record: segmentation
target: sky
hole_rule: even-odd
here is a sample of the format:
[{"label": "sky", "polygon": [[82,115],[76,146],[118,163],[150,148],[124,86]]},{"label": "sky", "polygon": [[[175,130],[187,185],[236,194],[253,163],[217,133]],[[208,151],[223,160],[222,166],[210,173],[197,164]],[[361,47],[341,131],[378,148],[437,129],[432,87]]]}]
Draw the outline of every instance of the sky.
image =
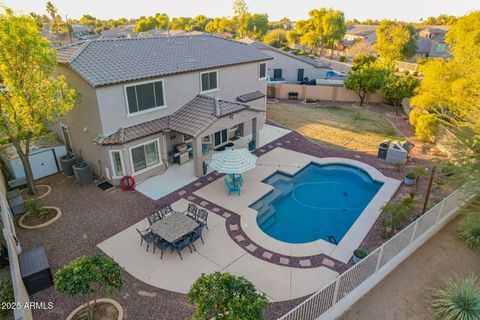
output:
[{"label": "sky", "polygon": [[[331,0],[246,0],[249,11],[253,13],[267,13],[271,21],[278,20],[285,16],[294,21],[306,18],[310,10],[323,7],[337,9],[343,11],[347,19],[356,18],[360,20],[371,19],[396,19],[406,21],[419,21],[419,19],[442,14],[463,15],[473,10],[480,10],[480,0]],[[90,14],[98,18],[106,19],[123,17],[130,18],[135,18],[152,15],[157,12],[166,13],[171,17],[205,15],[210,17],[225,16],[232,16],[232,0],[99,0],[52,0],[63,17],[67,14],[69,18],[79,18],[84,14]],[[28,13],[33,11],[37,13],[44,13],[46,0],[0,0],[5,5],[19,12]]]}]

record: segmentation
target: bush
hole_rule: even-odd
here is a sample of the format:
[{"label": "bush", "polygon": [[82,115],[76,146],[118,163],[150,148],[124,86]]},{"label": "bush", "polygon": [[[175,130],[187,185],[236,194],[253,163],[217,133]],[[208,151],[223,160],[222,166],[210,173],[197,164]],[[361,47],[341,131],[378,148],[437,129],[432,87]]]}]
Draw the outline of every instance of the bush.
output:
[{"label": "bush", "polygon": [[43,214],[45,211],[45,210],[42,206],[41,201],[38,199],[33,199],[29,201],[28,201],[26,207],[27,205],[27,212],[35,216],[39,216]]},{"label": "bush", "polygon": [[340,56],[339,58],[339,62],[345,62],[346,60],[346,56]]},{"label": "bush", "polygon": [[410,74],[410,71],[408,70],[404,70],[403,73],[406,77],[407,76]]},{"label": "bush", "polygon": [[407,174],[406,177],[407,178],[412,180],[416,179],[416,174],[413,172],[411,172]]},{"label": "bush", "polygon": [[198,278],[192,286],[188,294],[191,303],[195,305],[195,313],[192,319],[217,319],[232,320],[236,319],[249,320],[253,320],[262,319],[262,311],[268,301],[266,297],[263,293],[257,293],[252,283],[242,277],[237,277],[229,273],[224,273],[217,272],[207,275],[203,274]]},{"label": "bush", "polygon": [[472,213],[469,213],[463,218],[459,224],[458,229],[458,235],[461,240],[465,243],[467,247],[476,251],[480,251],[480,213],[476,212]]},{"label": "bush", "polygon": [[[8,281],[1,281],[0,284],[0,302],[3,303],[14,303],[15,301],[12,283],[9,279]],[[12,309],[2,308],[0,310],[0,319],[10,319],[14,316],[13,315]]]},{"label": "bush", "polygon": [[414,71],[413,74],[414,77],[418,77],[419,73],[418,71]]},{"label": "bush", "polygon": [[418,117],[415,128],[415,134],[418,139],[424,142],[434,143],[435,139],[439,132],[439,122],[435,114],[428,114],[426,115],[422,115]]},{"label": "bush", "polygon": [[419,117],[426,114],[424,110],[420,108],[413,108],[410,113],[409,116],[409,122],[412,126],[416,126],[418,118]]},{"label": "bush", "polygon": [[445,320],[470,320],[480,319],[480,287],[478,279],[472,275],[458,279],[448,279],[438,288],[433,291],[432,307],[434,318]]},{"label": "bush", "polygon": [[0,145],[4,145],[10,143],[10,139],[6,136],[5,136],[1,138],[0,139]]}]

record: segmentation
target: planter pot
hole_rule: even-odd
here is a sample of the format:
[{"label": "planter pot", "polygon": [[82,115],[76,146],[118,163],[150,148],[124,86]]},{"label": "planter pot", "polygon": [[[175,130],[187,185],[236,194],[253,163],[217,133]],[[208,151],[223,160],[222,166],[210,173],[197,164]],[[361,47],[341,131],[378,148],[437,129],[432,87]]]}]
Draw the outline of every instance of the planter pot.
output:
[{"label": "planter pot", "polygon": [[368,255],[368,251],[367,251],[363,249],[358,249],[354,250],[353,258],[353,262],[356,264],[358,263]]},{"label": "planter pot", "polygon": [[[112,305],[116,308],[118,312],[118,317],[114,320],[123,320],[124,316],[124,312],[122,306],[116,301],[112,299],[108,298],[100,298],[96,300],[96,304],[103,303],[108,303]],[[76,314],[86,307],[86,304],[79,306],[75,309],[67,316],[66,320],[72,320]],[[95,302],[93,300],[89,302],[91,303]]]},{"label": "planter pot", "polygon": [[73,166],[73,170],[74,172],[75,178],[78,184],[82,185],[86,185],[92,182],[93,178],[92,177],[92,172],[91,168],[89,164],[85,162],[79,162]]},{"label": "planter pot", "polygon": [[28,213],[22,215],[18,221],[19,226],[25,229],[29,229],[30,230],[43,228],[48,226],[52,224],[58,220],[62,215],[62,214],[61,210],[57,207],[47,206],[45,206],[41,208],[43,208],[55,210],[57,213],[55,216],[48,221],[44,223],[37,225],[27,225],[23,223],[24,218],[30,214]]},{"label": "planter pot", "polygon": [[412,186],[414,185],[416,180],[415,178],[411,179],[412,178],[405,177],[404,180],[404,184],[408,186]]},{"label": "planter pot", "polygon": [[62,170],[64,174],[68,176],[72,176],[74,174],[73,167],[77,162],[77,159],[75,155],[71,154],[68,154],[60,158],[60,165]]}]

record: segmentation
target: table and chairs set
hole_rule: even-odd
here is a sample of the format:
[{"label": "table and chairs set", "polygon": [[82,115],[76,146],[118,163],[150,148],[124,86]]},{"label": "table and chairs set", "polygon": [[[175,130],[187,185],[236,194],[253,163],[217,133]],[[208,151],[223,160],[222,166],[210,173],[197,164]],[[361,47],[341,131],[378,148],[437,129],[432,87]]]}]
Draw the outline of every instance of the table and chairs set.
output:
[{"label": "table and chairs set", "polygon": [[161,251],[161,259],[163,258],[163,254],[169,249],[178,253],[182,261],[183,259],[181,253],[182,249],[188,248],[192,254],[192,247],[196,252],[195,242],[201,240],[204,244],[202,233],[204,228],[208,229],[207,223],[208,213],[205,209],[199,209],[195,204],[189,204],[187,210],[183,212],[177,212],[172,209],[170,205],[162,208],[147,217],[150,227],[142,231],[136,229],[140,236],[140,246],[144,241],[147,245],[147,252],[150,245],[153,245],[153,254],[156,248]]}]

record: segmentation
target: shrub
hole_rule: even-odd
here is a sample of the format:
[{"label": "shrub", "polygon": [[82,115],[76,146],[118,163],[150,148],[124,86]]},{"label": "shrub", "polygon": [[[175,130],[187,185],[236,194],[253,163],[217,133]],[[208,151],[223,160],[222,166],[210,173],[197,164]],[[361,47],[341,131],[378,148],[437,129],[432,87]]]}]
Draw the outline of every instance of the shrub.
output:
[{"label": "shrub", "polygon": [[[102,291],[102,293],[110,295],[114,289],[119,289],[123,287],[123,280],[121,274],[121,268],[113,259],[106,257],[98,253],[92,256],[83,256],[72,261],[56,272],[54,278],[55,288],[60,292],[69,296],[84,295],[86,299],[90,299],[90,297],[98,291]],[[87,300],[88,319],[91,319],[94,305],[92,305]]]},{"label": "shrub", "polygon": [[422,115],[418,117],[415,128],[415,134],[418,139],[424,142],[434,143],[435,139],[438,134],[439,130],[439,122],[435,114],[428,114],[426,115]]},{"label": "shrub", "polygon": [[448,279],[438,288],[433,291],[432,303],[433,315],[435,319],[450,320],[471,320],[480,319],[480,287],[478,279],[472,275],[457,279]]},{"label": "shrub", "polygon": [[461,240],[465,243],[467,247],[476,251],[480,251],[480,213],[476,212],[466,214],[459,224],[458,229],[458,235]]},{"label": "shrub", "polygon": [[9,140],[8,136],[2,136],[4,137],[0,138],[0,145],[4,145],[10,143],[10,138]]},{"label": "shrub", "polygon": [[413,126],[415,126],[417,122],[418,118],[419,117],[426,114],[424,110],[420,108],[413,108],[410,113],[409,116],[409,123]]},{"label": "shrub", "polygon": [[407,174],[406,177],[407,178],[412,180],[416,179],[416,174],[413,172],[411,172]]},{"label": "shrub", "polygon": [[414,77],[416,77],[420,74],[419,73],[418,71],[414,71],[413,74]]},{"label": "shrub", "polygon": [[33,199],[27,202],[27,212],[35,216],[39,216],[43,214],[45,211],[45,210],[42,206],[41,201],[38,199]]},{"label": "shrub", "polygon": [[262,319],[262,311],[268,302],[266,296],[262,293],[257,293],[252,283],[242,277],[237,277],[229,273],[224,273],[217,272],[207,275],[203,274],[198,278],[192,286],[188,294],[189,299],[195,306],[196,310],[193,319],[217,319],[232,320],[236,319],[249,320],[253,320]]},{"label": "shrub", "polygon": [[346,56],[340,56],[339,58],[339,62],[345,62],[346,60]]},{"label": "shrub", "polygon": [[410,71],[408,70],[404,70],[403,73],[406,77],[407,76],[410,74]]},{"label": "shrub", "polygon": [[[3,303],[14,303],[15,301],[12,283],[9,279],[8,281],[1,281],[0,284],[0,302]],[[10,319],[14,316],[13,315],[12,309],[5,308],[1,308],[0,311],[0,319]]]}]

